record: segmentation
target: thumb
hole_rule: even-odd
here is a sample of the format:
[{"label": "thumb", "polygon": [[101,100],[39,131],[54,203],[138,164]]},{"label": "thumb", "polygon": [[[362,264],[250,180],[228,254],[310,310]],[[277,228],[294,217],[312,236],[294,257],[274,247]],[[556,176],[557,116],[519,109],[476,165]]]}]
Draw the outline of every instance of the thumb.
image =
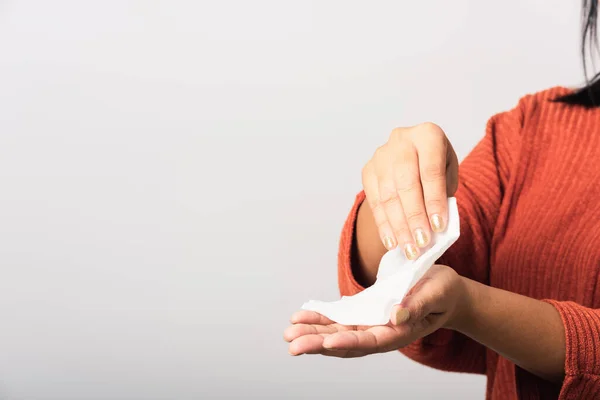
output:
[{"label": "thumb", "polygon": [[393,325],[400,325],[407,322],[410,318],[410,311],[406,308],[398,304],[394,306],[391,313],[391,317],[390,319]]},{"label": "thumb", "polygon": [[394,325],[400,325],[405,323],[418,321],[426,317],[431,312],[433,305],[433,296],[427,294],[429,291],[425,289],[421,288],[417,292],[409,295],[404,298],[401,304],[395,305],[392,310],[391,321]]},{"label": "thumb", "polygon": [[395,325],[399,325],[409,322],[413,323],[421,320],[433,313],[443,313],[449,304],[446,304],[448,287],[451,283],[451,274],[456,274],[456,272],[448,267],[440,265],[433,265],[427,272],[412,288],[399,304],[393,307],[390,318],[391,322]]}]

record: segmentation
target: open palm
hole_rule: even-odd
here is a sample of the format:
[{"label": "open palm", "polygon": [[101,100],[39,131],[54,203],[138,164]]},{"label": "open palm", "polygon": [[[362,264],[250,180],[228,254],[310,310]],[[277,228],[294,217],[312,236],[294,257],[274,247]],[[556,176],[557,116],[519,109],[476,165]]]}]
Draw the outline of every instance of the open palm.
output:
[{"label": "open palm", "polygon": [[424,328],[423,323],[395,325],[391,322],[386,325],[378,326],[349,326],[338,324],[315,312],[309,311],[299,311],[292,316],[291,321],[292,325],[285,330],[284,335],[285,340],[290,342],[289,351],[291,355],[310,354],[320,354],[339,357],[360,357],[370,354],[388,352],[402,347],[415,339],[411,333],[415,331],[420,331]]},{"label": "open palm", "polygon": [[388,324],[377,326],[348,326],[339,324],[318,313],[311,311],[298,311],[290,318],[291,325],[284,331],[284,339],[289,343],[289,353],[293,355],[308,354],[319,354],[338,357],[361,357],[369,354],[393,351],[405,346],[419,338],[427,335],[442,327],[456,314],[458,301],[463,295],[464,285],[456,272],[447,266],[434,265],[409,293],[404,299],[401,305],[394,306]]}]

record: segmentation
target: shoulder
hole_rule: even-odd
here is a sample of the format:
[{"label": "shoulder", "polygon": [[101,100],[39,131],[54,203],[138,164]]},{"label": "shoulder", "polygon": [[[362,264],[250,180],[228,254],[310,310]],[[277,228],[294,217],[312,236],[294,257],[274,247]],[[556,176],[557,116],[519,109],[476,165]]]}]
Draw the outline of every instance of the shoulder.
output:
[{"label": "shoulder", "polygon": [[565,104],[557,101],[559,98],[573,92],[575,90],[560,86],[550,88],[532,93],[527,93],[518,99],[515,106],[509,110],[505,110],[497,114],[502,116],[510,114],[517,115],[524,119],[531,116],[549,111],[560,110],[566,111],[575,110],[580,107]]},{"label": "shoulder", "polygon": [[555,100],[561,97],[571,93],[577,89],[572,89],[562,86],[555,86],[536,92],[528,93],[521,97],[520,102],[527,103],[535,103],[539,105],[563,105],[563,103],[557,102]]},{"label": "shoulder", "polygon": [[575,120],[572,116],[577,115],[579,119],[593,116],[597,116],[600,112],[600,108],[591,109],[579,106],[569,105],[556,100],[561,97],[571,93],[576,90],[561,86],[556,86],[544,90],[532,93],[528,93],[519,98],[514,107],[508,110],[501,111],[492,117],[489,122],[491,126],[510,126],[512,132],[521,132],[538,131],[541,126],[566,127],[571,122]]},{"label": "shoulder", "polygon": [[562,97],[574,92],[576,90],[561,86],[556,86],[538,92],[526,94],[518,100],[518,107],[525,117],[540,113],[544,113],[556,111],[567,112],[573,112],[584,107],[575,106],[566,104],[557,100]]}]

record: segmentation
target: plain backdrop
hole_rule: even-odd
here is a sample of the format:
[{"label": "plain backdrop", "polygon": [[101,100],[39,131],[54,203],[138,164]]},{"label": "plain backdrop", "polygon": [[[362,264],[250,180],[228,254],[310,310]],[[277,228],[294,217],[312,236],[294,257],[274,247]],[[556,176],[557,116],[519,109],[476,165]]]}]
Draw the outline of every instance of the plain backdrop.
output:
[{"label": "plain backdrop", "polygon": [[307,299],[337,299],[336,260],[339,232],[360,186],[360,169],[394,127],[433,120],[444,128],[462,159],[482,136],[489,116],[513,107],[521,96],[553,86],[579,84],[583,78],[579,52],[579,1],[549,0],[314,1],[254,0],[189,1],[113,0],[0,0],[0,399],[15,400],[286,398],[343,399],[484,398],[485,377],[444,373],[420,365],[396,353],[344,360],[313,356],[291,357],[281,336],[291,314]]}]

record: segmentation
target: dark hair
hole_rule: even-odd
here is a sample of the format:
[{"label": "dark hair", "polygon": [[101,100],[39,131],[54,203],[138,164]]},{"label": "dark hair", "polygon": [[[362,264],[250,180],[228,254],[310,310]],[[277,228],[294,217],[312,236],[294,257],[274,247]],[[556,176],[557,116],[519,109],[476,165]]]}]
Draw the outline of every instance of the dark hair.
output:
[{"label": "dark hair", "polygon": [[598,7],[598,0],[583,0],[582,11],[582,25],[581,52],[586,83],[584,87],[580,88],[569,94],[558,98],[555,100],[567,104],[578,105],[586,107],[600,107],[600,73],[596,73],[591,79],[588,79],[587,68],[587,54],[588,50],[592,60],[594,55],[594,50],[598,51],[597,23]]}]

